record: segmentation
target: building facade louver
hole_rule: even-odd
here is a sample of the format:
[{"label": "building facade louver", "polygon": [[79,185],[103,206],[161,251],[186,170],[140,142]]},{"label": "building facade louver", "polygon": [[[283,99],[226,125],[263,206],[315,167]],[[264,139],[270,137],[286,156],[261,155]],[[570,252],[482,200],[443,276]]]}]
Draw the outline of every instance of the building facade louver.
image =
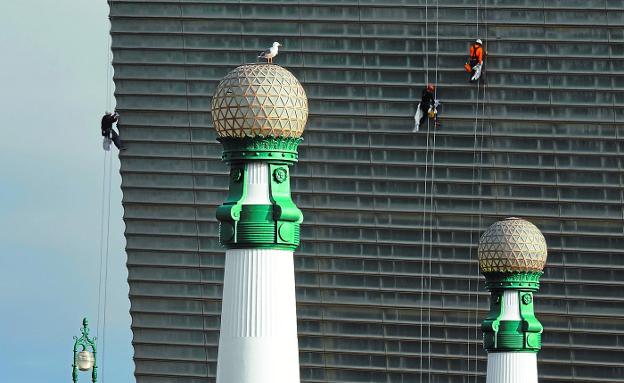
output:
[{"label": "building facade louver", "polygon": [[[624,140],[624,0],[546,1],[512,0],[462,1],[406,0],[110,1],[115,91],[121,133],[129,148],[120,155],[137,382],[215,382],[225,249],[219,246],[215,209],[225,200],[229,177],[210,117],[211,97],[220,79],[238,65],[255,61],[258,53],[277,40],[283,45],[275,61],[301,80],[310,104],[305,140],[299,147],[300,162],[292,170],[293,199],[305,216],[295,262],[301,382],[452,382],[485,381],[486,360],[480,326],[489,309],[483,277],[479,275],[476,250],[479,234],[496,221],[509,216],[525,218],[540,228],[549,246],[548,262],[535,295],[535,313],[544,329],[538,361],[540,382],[624,382]],[[425,81],[437,82],[442,127],[434,133],[411,133],[415,110]],[[487,47],[486,87],[469,83],[463,67],[471,40],[481,37]]]}]

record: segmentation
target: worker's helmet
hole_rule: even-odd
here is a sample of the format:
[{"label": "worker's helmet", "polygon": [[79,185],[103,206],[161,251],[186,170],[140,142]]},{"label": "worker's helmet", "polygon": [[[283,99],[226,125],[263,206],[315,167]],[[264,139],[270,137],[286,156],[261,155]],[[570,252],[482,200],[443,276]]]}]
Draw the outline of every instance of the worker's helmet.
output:
[{"label": "worker's helmet", "polygon": [[426,88],[426,89],[430,91],[434,91],[435,90],[435,86],[432,84],[428,84]]},{"label": "worker's helmet", "polygon": [[474,42],[480,45],[482,45],[483,44],[481,39],[478,39]]}]

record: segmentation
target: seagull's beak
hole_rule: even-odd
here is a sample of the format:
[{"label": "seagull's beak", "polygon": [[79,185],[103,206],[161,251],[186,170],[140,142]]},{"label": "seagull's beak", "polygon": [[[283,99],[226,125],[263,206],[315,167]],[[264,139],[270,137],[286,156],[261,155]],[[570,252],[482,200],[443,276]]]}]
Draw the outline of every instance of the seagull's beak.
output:
[{"label": "seagull's beak", "polygon": [[278,47],[283,45],[279,43],[277,45]]}]

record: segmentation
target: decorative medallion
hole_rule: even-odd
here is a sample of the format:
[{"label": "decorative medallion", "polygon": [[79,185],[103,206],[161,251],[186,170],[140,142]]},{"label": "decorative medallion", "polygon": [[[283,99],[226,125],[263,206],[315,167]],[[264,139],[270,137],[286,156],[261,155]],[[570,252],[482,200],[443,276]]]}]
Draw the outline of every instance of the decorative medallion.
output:
[{"label": "decorative medallion", "polygon": [[278,183],[282,183],[287,180],[287,173],[286,169],[282,168],[278,168],[274,170],[273,176],[276,182]]},{"label": "decorative medallion", "polygon": [[524,294],[522,297],[522,302],[526,305],[530,304],[532,301],[532,296],[529,294]]}]

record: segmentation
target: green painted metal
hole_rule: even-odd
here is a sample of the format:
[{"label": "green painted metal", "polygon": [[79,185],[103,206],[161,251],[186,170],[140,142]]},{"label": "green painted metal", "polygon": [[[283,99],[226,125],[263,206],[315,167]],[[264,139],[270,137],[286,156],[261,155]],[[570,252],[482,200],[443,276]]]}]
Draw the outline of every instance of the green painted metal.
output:
[{"label": "green painted metal", "polygon": [[222,158],[227,163],[245,162],[251,160],[266,160],[275,163],[282,163],[291,164],[297,162],[298,158],[298,154],[297,150],[298,146],[303,139],[299,137],[284,137],[262,136],[261,136],[237,138],[239,137],[221,137],[217,138],[224,148]]},{"label": "green painted metal", "polygon": [[537,291],[539,288],[539,280],[543,273],[544,272],[528,272],[526,273],[484,273],[486,280],[486,287],[489,291],[500,289],[526,289],[532,291]]},{"label": "green painted metal", "polygon": [[[297,147],[301,138],[269,137],[250,137],[240,138],[229,137],[218,139],[224,146],[223,159],[231,164],[229,194],[224,204],[217,208],[216,216],[219,221],[219,238],[221,245],[228,249],[247,248],[277,249],[294,251],[300,243],[300,225],[303,220],[303,213],[294,203],[291,197],[289,167],[297,160]],[[269,194],[271,205],[242,205],[247,194],[246,181],[248,174],[247,163],[260,160],[268,162]]]},{"label": "green painted metal", "polygon": [[[76,383],[78,380],[78,368],[76,359],[78,352],[87,350],[91,347],[91,352],[93,355],[94,361],[92,369],[92,383],[97,383],[97,366],[96,337],[89,337],[89,331],[88,322],[87,318],[83,318],[83,325],[80,331],[82,335],[79,337],[74,336],[73,339],[75,340],[73,348],[72,378],[73,382]],[[79,347],[82,349],[79,351]]]},{"label": "green painted metal", "polygon": [[[538,273],[532,273],[532,276],[518,274],[508,275],[503,279],[507,280],[505,287],[489,287],[491,294],[490,312],[482,323],[484,347],[488,352],[538,352],[541,348],[541,335],[543,327],[534,314],[533,293],[538,288],[534,288],[536,281],[526,282],[527,279],[535,278],[539,279]],[[502,320],[504,313],[503,292],[510,289],[515,290],[518,295],[519,312],[521,320]],[[524,287],[517,287],[518,283]]]}]

